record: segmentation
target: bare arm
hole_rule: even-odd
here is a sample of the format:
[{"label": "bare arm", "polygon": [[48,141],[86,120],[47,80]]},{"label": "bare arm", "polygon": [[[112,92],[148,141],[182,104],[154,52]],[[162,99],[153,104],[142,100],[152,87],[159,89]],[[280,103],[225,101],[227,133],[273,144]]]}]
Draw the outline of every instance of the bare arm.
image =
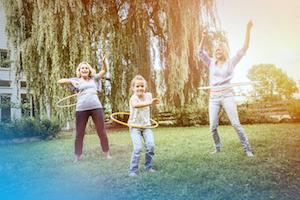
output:
[{"label": "bare arm", "polygon": [[250,35],[250,31],[253,25],[252,20],[250,20],[247,25],[247,29],[245,41],[244,45],[248,47],[249,47]]},{"label": "bare arm", "polygon": [[62,80],[61,78],[58,82],[59,84],[64,85],[72,85],[72,83],[75,84],[81,84],[81,82],[77,81],[64,78]]},{"label": "bare arm", "polygon": [[71,85],[71,81],[72,80],[68,79],[63,78],[65,79],[60,79],[58,82],[59,84],[64,85]]},{"label": "bare arm", "polygon": [[152,106],[154,107],[161,102],[160,101],[158,98],[154,98],[149,102],[138,102],[138,100],[136,99],[132,99],[131,101],[132,107],[137,108],[145,107],[148,106]]},{"label": "bare arm", "polygon": [[106,58],[108,57],[108,54],[109,56],[111,52],[107,52],[103,58],[102,61],[102,70],[99,72],[98,76],[98,80],[99,80],[106,74],[108,70]]},{"label": "bare arm", "polygon": [[206,39],[208,30],[206,29],[202,32],[202,36],[201,41],[199,46],[200,47],[198,48],[203,50],[205,39]]}]

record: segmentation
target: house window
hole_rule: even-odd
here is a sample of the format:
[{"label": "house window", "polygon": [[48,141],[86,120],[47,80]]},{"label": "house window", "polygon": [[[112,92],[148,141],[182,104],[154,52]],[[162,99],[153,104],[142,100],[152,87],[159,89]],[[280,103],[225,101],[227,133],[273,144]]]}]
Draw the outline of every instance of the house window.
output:
[{"label": "house window", "polygon": [[0,86],[5,87],[10,87],[10,81],[0,81]]},{"label": "house window", "polygon": [[0,53],[1,59],[7,59],[7,51],[3,50],[1,50]]},{"label": "house window", "polygon": [[20,84],[21,84],[21,88],[26,88],[26,82],[25,81],[21,81]]},{"label": "house window", "polygon": [[0,109],[1,107],[1,121],[4,122],[10,122],[11,118],[11,113],[10,96],[1,96]]},{"label": "house window", "polygon": [[8,68],[10,67],[10,63],[8,59],[7,52],[6,50],[0,50],[0,67],[4,68]]}]

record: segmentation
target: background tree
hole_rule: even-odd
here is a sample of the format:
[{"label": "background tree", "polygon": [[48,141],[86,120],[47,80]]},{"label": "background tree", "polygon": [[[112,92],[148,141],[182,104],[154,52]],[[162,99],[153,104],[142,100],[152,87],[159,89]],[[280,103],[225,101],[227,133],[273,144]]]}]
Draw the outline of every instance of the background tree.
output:
[{"label": "background tree", "polygon": [[251,96],[256,98],[262,101],[274,101],[281,100],[284,98],[291,99],[293,93],[298,91],[297,84],[293,79],[288,77],[286,73],[282,71],[282,69],[277,68],[272,64],[258,64],[260,65],[255,65],[250,68],[247,73],[247,77],[252,81],[260,81],[260,85],[255,85],[251,92]]},{"label": "background tree", "polygon": [[[176,0],[172,1],[162,1],[165,9],[166,17],[163,19],[167,30],[163,33],[165,39],[160,41],[160,46],[162,54],[163,80],[162,98],[170,108],[175,109],[185,104],[198,104],[208,95],[207,91],[199,91],[197,88],[201,85],[208,85],[208,71],[204,64],[199,59],[197,54],[199,43],[200,45],[201,34],[204,29],[209,27],[211,31],[206,44],[207,44],[206,49],[211,56],[213,41],[211,40],[221,40],[226,42],[225,32],[221,31],[215,3],[215,1],[201,1],[193,0],[187,1]],[[202,95],[202,100],[200,97],[200,92],[204,92],[205,95]]]},{"label": "background tree", "polygon": [[[128,105],[130,81],[137,73],[145,77],[153,94],[160,96],[173,107],[188,103],[197,102],[199,92],[196,88],[202,84],[207,84],[207,71],[197,57],[197,50],[202,30],[207,27],[212,28],[213,38],[226,39],[221,31],[214,0],[192,0],[188,1],[180,0],[112,0],[108,1],[92,0],[53,0],[49,1],[41,0],[2,0],[6,14],[6,33],[14,53],[16,76],[25,75],[27,82],[27,89],[32,88],[35,101],[39,103],[41,112],[45,112],[48,108],[52,114],[63,116],[73,116],[74,109],[57,109],[54,105],[58,100],[71,94],[68,89],[56,83],[58,79],[76,76],[75,71],[78,64],[82,61],[86,61],[101,69],[99,61],[106,51],[113,52],[109,59],[109,72],[104,79],[103,83],[103,91],[100,97],[106,108],[110,108],[112,112],[128,110]],[[162,66],[154,67],[158,56]],[[155,55],[153,49],[159,49],[159,55]],[[212,47],[207,45],[207,51],[211,52]],[[68,100],[67,104],[74,100]]]}]

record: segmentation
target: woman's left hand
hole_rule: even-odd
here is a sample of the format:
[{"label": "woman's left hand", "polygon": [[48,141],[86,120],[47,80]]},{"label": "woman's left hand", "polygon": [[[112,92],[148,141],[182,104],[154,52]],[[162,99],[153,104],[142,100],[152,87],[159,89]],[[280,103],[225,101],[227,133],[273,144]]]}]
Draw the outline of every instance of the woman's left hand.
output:
[{"label": "woman's left hand", "polygon": [[247,30],[251,30],[252,26],[253,26],[252,19],[248,22],[247,26]]},{"label": "woman's left hand", "polygon": [[112,53],[109,51],[108,51],[103,58],[102,61],[106,61],[105,60],[108,56],[109,55]]}]

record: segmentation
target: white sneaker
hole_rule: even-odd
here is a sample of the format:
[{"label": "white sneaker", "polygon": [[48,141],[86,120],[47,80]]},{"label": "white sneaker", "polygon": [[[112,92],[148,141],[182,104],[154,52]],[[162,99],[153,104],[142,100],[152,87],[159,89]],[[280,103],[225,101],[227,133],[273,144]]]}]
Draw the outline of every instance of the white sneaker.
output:
[{"label": "white sneaker", "polygon": [[152,169],[151,167],[148,171],[152,173],[156,172],[156,170]]},{"label": "white sneaker", "polygon": [[138,175],[134,172],[130,173],[129,174],[130,177],[136,176]]},{"label": "white sneaker", "polygon": [[254,156],[252,152],[247,152],[247,156],[249,157],[253,157]]}]

